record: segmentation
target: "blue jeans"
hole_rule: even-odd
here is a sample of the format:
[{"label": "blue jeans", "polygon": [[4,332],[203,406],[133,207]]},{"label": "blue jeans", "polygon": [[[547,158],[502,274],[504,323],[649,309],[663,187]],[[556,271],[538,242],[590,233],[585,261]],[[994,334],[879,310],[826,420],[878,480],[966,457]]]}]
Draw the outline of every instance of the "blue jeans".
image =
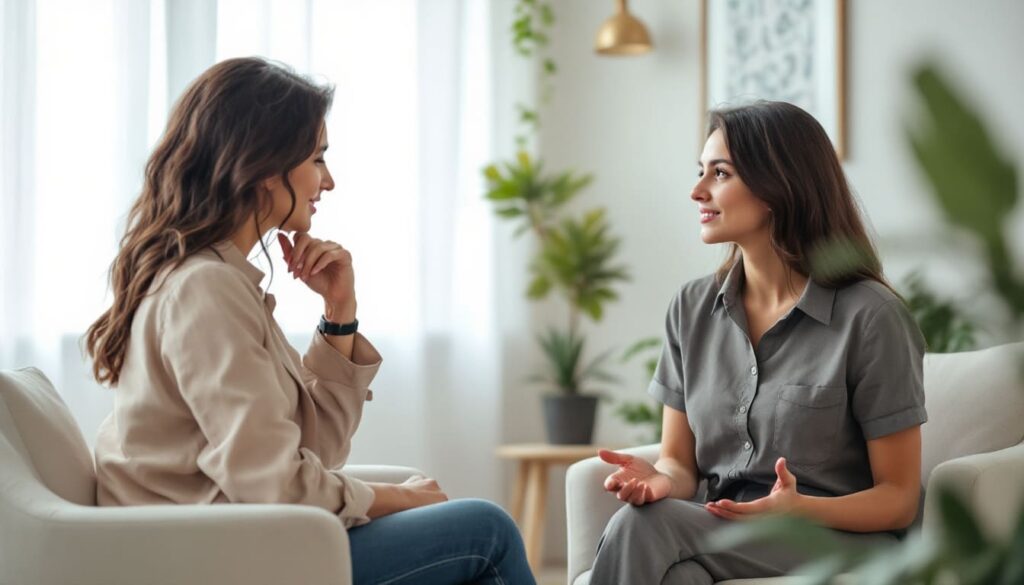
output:
[{"label": "blue jeans", "polygon": [[348,531],[355,585],[396,585],[419,584],[458,585],[467,583],[494,585],[536,585],[527,562],[523,544],[514,522],[501,508],[491,502],[475,499],[463,499],[417,508],[382,517]]}]

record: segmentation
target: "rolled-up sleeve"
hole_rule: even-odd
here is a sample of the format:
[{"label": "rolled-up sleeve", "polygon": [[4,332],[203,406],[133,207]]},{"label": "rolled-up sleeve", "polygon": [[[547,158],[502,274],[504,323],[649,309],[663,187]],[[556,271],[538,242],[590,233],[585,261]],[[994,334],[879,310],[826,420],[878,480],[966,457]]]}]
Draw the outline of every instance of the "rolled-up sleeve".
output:
[{"label": "rolled-up sleeve", "polygon": [[912,317],[899,299],[894,299],[880,306],[866,319],[860,342],[856,348],[851,381],[852,394],[851,403],[852,414],[861,427],[865,439],[872,440],[927,422],[923,384],[923,372],[924,340]]},{"label": "rolled-up sleeve", "polygon": [[302,359],[304,382],[317,408],[318,423],[317,430],[319,454],[326,465],[332,467],[342,465],[346,460],[350,451],[351,439],[359,425],[365,401],[372,400],[372,393],[369,388],[382,362],[380,355],[371,343],[361,334],[354,334],[352,359],[343,355],[327,342],[321,333],[315,331],[306,355]]},{"label": "rolled-up sleeve", "polygon": [[262,326],[261,313],[264,309],[234,270],[226,266],[208,266],[189,274],[177,289],[165,298],[160,315],[160,339],[162,359],[207,442],[198,455],[198,467],[216,483],[230,501],[252,503],[290,503],[316,506],[337,513],[347,527],[368,522],[367,512],[374,499],[373,490],[364,483],[327,468],[316,453],[302,446],[302,431],[292,416],[288,393],[297,390],[280,387],[275,370],[275,359],[264,345],[268,331]]},{"label": "rolled-up sleeve", "polygon": [[665,405],[680,411],[686,411],[683,381],[683,365],[682,358],[683,352],[682,325],[683,296],[681,292],[675,296],[670,304],[665,320],[665,339],[662,352],[648,390],[649,394]]}]

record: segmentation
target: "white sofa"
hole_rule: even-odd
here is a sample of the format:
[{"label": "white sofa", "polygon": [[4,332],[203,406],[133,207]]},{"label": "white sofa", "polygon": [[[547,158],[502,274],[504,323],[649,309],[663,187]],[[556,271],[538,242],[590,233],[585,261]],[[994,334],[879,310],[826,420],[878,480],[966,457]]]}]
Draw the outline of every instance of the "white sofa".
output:
[{"label": "white sofa", "polygon": [[[984,528],[992,535],[1005,536],[1011,531],[1024,498],[1024,343],[1014,343],[977,351],[954,354],[928,354],[924,363],[924,382],[929,420],[922,428],[922,484],[930,488],[938,484],[949,484],[965,496]],[[573,465],[568,470],[566,484],[568,535],[568,580],[571,585],[584,585],[588,583],[598,541],[608,521],[622,503],[602,490],[602,481],[614,468],[595,457]],[[926,531],[936,529],[937,511],[932,489],[925,490],[923,512],[918,517]],[[792,577],[724,581],[731,585],[792,585],[801,581]],[[658,444],[624,450],[654,461],[658,455]]]},{"label": "white sofa", "polygon": [[[250,585],[297,583],[316,585],[344,585],[352,582],[347,534],[336,516],[318,508],[295,505],[171,505],[113,508],[96,506],[96,483],[92,458],[81,433],[59,395],[41,372],[33,368],[0,372],[0,585],[55,585],[182,584],[205,585],[243,583]],[[345,471],[364,480],[400,482],[419,472],[409,468],[348,466]]]}]

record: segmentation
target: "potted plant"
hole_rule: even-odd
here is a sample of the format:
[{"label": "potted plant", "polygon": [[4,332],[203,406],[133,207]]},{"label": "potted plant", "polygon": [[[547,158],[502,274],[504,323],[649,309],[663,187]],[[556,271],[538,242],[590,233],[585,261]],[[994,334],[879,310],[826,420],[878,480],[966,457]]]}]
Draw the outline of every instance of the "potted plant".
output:
[{"label": "potted plant", "polygon": [[533,233],[539,248],[529,268],[533,277],[526,292],[529,299],[540,300],[557,290],[567,302],[569,310],[565,330],[551,328],[537,340],[548,362],[545,372],[531,377],[531,381],[542,383],[555,392],[544,397],[545,419],[549,442],[561,444],[582,444],[590,442],[598,397],[589,384],[596,381],[609,382],[615,380],[601,368],[608,351],[588,362],[584,360],[586,344],[581,331],[581,320],[584,316],[596,322],[603,317],[605,303],[618,299],[614,284],[629,278],[625,268],[613,263],[620,241],[610,235],[603,208],[591,210],[580,219],[562,216],[562,207],[591,182],[591,177],[565,172],[550,177],[542,174],[540,163],[535,163],[521,150],[515,162],[489,166],[484,170],[488,185],[487,198],[496,204],[496,214],[504,218],[522,222],[515,234]]},{"label": "potted plant", "polygon": [[[518,104],[519,119],[523,132],[516,137],[518,152],[515,160],[488,165],[484,170],[487,187],[486,198],[494,203],[496,214],[509,221],[520,222],[515,235],[532,234],[538,246],[530,265],[531,279],[526,295],[532,300],[542,300],[555,290],[567,303],[569,312],[563,329],[550,328],[536,340],[547,361],[545,371],[528,379],[553,391],[544,398],[545,419],[549,443],[590,444],[599,393],[593,383],[614,381],[601,367],[609,352],[585,361],[586,344],[581,321],[584,317],[596,322],[601,320],[606,302],[618,299],[615,284],[628,279],[627,271],[614,260],[621,240],[611,235],[603,208],[590,209],[579,216],[571,216],[564,207],[592,182],[592,174],[577,175],[569,170],[545,175],[542,161],[535,160],[527,152],[528,133],[535,133],[541,123],[537,108]],[[527,58],[536,57],[547,44],[549,30],[555,18],[551,4],[536,0],[520,0],[516,5],[516,18],[512,29],[514,46],[519,54]],[[542,102],[550,99],[553,91],[552,80],[557,68],[552,58],[542,57]]]}]

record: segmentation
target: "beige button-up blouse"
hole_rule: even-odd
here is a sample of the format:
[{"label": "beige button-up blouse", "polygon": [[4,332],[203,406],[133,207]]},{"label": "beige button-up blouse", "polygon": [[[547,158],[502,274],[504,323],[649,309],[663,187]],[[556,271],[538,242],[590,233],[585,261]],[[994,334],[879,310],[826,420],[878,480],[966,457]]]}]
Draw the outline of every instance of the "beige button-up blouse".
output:
[{"label": "beige button-up blouse", "polygon": [[114,412],[102,423],[95,447],[99,505],[127,505],[181,503],[290,503],[317,506],[338,514],[346,527],[364,524],[374,497],[371,487],[342,473],[365,401],[372,397],[368,387],[380,364],[380,355],[365,338],[357,334],[351,361],[339,353],[317,332],[303,358],[289,345],[273,317],[274,299],[258,287],[264,275],[231,243],[225,242],[187,259],[181,266],[160,276],[135,314],[124,364],[116,390]]}]

